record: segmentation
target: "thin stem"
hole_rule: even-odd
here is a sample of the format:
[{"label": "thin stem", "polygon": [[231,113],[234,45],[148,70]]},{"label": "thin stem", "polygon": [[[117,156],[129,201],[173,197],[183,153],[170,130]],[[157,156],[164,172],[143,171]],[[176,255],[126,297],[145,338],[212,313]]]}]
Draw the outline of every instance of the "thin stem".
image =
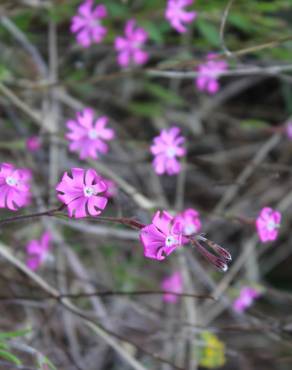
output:
[{"label": "thin stem", "polygon": [[[33,218],[41,217],[46,216],[53,216],[57,217],[59,212],[63,210],[66,206],[67,205],[63,204],[60,207],[53,209],[41,212],[34,213],[30,214],[15,216],[5,219],[0,220],[0,226],[11,222],[14,222],[26,220]],[[140,229],[144,227],[145,225],[133,219],[128,218],[106,217],[101,216],[96,218],[91,217],[87,217],[87,219],[98,221],[101,221],[117,223],[121,224],[126,225],[135,229]],[[68,216],[62,213],[61,213],[62,216]]]},{"label": "thin stem", "polygon": [[61,211],[65,206],[63,203],[60,207],[53,209],[41,212],[39,212],[31,214],[15,216],[5,219],[0,220],[0,226],[11,222],[15,222],[33,218],[47,216],[54,216],[56,213]]},{"label": "thin stem", "polygon": [[201,294],[185,293],[180,293],[169,290],[165,290],[163,291],[107,291],[103,291],[99,292],[99,291],[88,293],[80,293],[76,294],[70,293],[60,293],[58,297],[49,295],[38,297],[25,296],[25,295],[14,297],[0,296],[0,301],[9,301],[22,300],[39,301],[55,299],[56,300],[61,300],[65,298],[74,299],[85,298],[97,296],[101,297],[114,296],[125,296],[148,295],[158,295],[171,294],[178,297],[185,297],[197,299],[210,299],[214,300],[213,296]]}]

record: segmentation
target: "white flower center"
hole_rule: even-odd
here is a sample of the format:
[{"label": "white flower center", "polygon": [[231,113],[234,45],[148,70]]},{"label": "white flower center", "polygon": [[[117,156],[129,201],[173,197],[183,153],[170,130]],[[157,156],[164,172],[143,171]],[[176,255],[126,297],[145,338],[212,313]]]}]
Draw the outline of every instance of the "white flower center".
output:
[{"label": "white flower center", "polygon": [[176,244],[177,240],[173,236],[169,235],[168,237],[167,235],[165,242],[166,246],[170,247],[171,246],[175,244]]},{"label": "white flower center", "polygon": [[166,153],[166,155],[170,158],[172,158],[176,156],[176,148],[172,147],[168,147],[170,148],[167,148]]},{"label": "white flower center", "polygon": [[89,129],[88,136],[89,138],[93,140],[97,138],[98,137],[98,133],[95,129],[91,129],[90,131]]},{"label": "white flower center", "polygon": [[89,186],[85,186],[84,189],[84,195],[87,197],[91,197],[92,195],[96,195],[96,192],[94,188]]},{"label": "white flower center", "polygon": [[91,18],[88,23],[89,27],[91,28],[95,28],[100,26],[101,24],[100,20],[95,18]]},{"label": "white flower center", "polygon": [[274,231],[272,230],[276,229],[280,227],[280,225],[275,223],[274,220],[269,220],[267,223],[266,228],[270,231]]},{"label": "white flower center", "polygon": [[10,176],[9,175],[6,179],[6,181],[7,185],[12,186],[18,185],[17,184],[17,180],[14,178]]},{"label": "white flower center", "polygon": [[191,224],[189,224],[184,227],[184,231],[185,235],[191,235],[195,233],[197,231],[195,226]]}]

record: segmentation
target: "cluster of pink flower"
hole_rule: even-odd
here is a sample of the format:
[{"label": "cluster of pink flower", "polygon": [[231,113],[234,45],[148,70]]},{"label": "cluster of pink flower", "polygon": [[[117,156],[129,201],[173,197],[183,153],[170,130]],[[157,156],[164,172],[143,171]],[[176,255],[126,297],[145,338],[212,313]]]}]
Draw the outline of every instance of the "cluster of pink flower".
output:
[{"label": "cluster of pink flower", "polygon": [[[160,261],[163,260],[173,252],[187,244],[191,244],[193,246],[215,267],[221,271],[226,271],[228,267],[227,263],[231,261],[231,254],[223,248],[198,233],[201,227],[201,223],[198,212],[193,209],[188,209],[174,217],[166,211],[157,211],[154,216],[151,223],[141,228],[140,235],[140,240],[144,248],[144,256],[148,258]],[[202,242],[207,245],[208,248],[213,250],[214,254],[209,252],[201,243]]]},{"label": "cluster of pink flower", "polygon": [[[112,181],[103,178],[93,169],[86,170],[78,168],[72,168],[72,178],[65,172],[61,181],[57,186],[58,198],[67,206],[69,216],[77,218],[86,217],[87,215],[94,216],[99,215],[106,205],[109,198],[115,194],[116,190],[115,186]],[[7,208],[13,211],[28,205],[31,199],[30,185],[31,173],[28,169],[16,169],[12,164],[6,163],[2,163],[0,169],[0,208]],[[45,232],[39,241],[33,240],[28,244],[26,250],[28,255],[27,266],[35,271],[45,260],[48,255],[51,237],[49,233]]]},{"label": "cluster of pink flower", "polygon": [[[86,0],[78,7],[78,14],[72,18],[71,28],[71,32],[76,34],[76,40],[82,47],[87,48],[94,43],[100,43],[105,37],[107,33],[106,27],[101,24],[101,20],[107,16],[107,10],[105,4],[100,4],[94,7],[94,0]],[[126,22],[123,36],[117,36],[114,43],[115,48],[117,52],[117,59],[118,63],[122,68],[126,68],[132,65],[144,65],[149,60],[149,53],[143,48],[148,40],[148,34],[146,30],[137,26],[136,20],[131,19]],[[227,62],[220,60],[215,54],[208,54],[206,62],[198,66],[197,70],[198,76],[196,80],[197,89],[213,94],[219,90],[218,78],[228,67]],[[186,25],[194,20],[197,15],[195,11],[187,11],[185,8],[193,4],[193,0],[168,0],[165,12],[165,17],[173,29],[180,33],[185,33],[187,29]]]},{"label": "cluster of pink flower", "polygon": [[[175,217],[165,211],[156,213],[152,219],[152,223],[142,228],[140,234],[140,239],[143,245],[145,257],[161,260],[186,243],[192,243],[214,265],[221,270],[227,270],[227,262],[231,257],[224,249],[200,235],[194,239],[192,235],[198,235],[201,225],[198,212],[192,209],[188,209]],[[116,193],[116,188],[113,182],[102,177],[93,169],[72,168],[70,176],[66,171],[56,188],[59,200],[66,205],[70,217],[81,218],[88,216],[98,216],[105,208],[109,198]],[[68,120],[67,125],[70,132],[65,136],[70,140],[69,150],[79,152],[80,158],[84,159],[88,157],[97,158],[99,153],[103,154],[108,151],[108,145],[104,142],[114,138],[114,131],[106,126],[108,121],[107,117],[101,117],[94,122],[94,113],[91,109],[87,108],[78,114],[76,120]],[[31,172],[26,169],[15,169],[13,165],[8,163],[2,163],[0,170],[0,208],[7,208],[14,211],[29,204],[31,198],[30,187]],[[153,163],[156,173],[160,175],[164,173],[171,175],[180,172],[180,164],[176,158],[185,155],[186,151],[182,146],[185,140],[180,134],[180,130],[177,126],[163,130],[159,136],[155,138],[150,150],[155,156]],[[276,240],[281,220],[281,213],[265,206],[257,218],[255,224],[260,240],[264,242]],[[216,257],[200,245],[202,241],[215,251]]]},{"label": "cluster of pink flower", "polygon": [[[101,4],[94,7],[93,0],[86,0],[78,7],[78,14],[72,18],[71,28],[71,32],[76,34],[76,39],[79,44],[85,48],[89,47],[92,43],[99,43],[103,40],[107,33],[107,29],[101,24],[101,20],[107,16],[107,10],[105,5]],[[121,67],[127,67],[133,63],[138,65],[142,65],[146,63],[148,59],[148,53],[143,48],[148,39],[148,34],[143,28],[136,26],[136,20],[132,19],[126,22],[124,32],[124,36],[118,36],[115,40],[115,48],[118,54],[118,62]]]},{"label": "cluster of pink flower", "polygon": [[[107,10],[105,4],[100,4],[94,7],[94,0],[86,0],[78,7],[78,14],[72,18],[71,28],[71,32],[76,34],[76,39],[79,44],[86,48],[95,43],[100,43],[105,37],[107,33],[107,29],[101,24],[101,20],[107,16]],[[192,22],[196,16],[196,12],[187,12],[184,8],[192,4],[194,0],[168,0],[165,12],[165,17],[173,28],[179,33],[183,33],[187,31],[186,24]],[[125,38],[117,37],[116,40],[116,49],[128,52],[132,54],[133,49],[137,50],[147,41],[148,35],[142,28],[135,29],[135,20],[130,20],[126,23],[125,30]],[[133,59],[137,64],[141,64],[145,63],[145,55],[141,58],[137,57],[137,61],[133,53]],[[123,60],[120,65],[124,66],[125,60]],[[127,61],[126,65],[128,65],[129,60],[126,57]]]},{"label": "cluster of pink flower", "polygon": [[[82,112],[77,112],[76,119],[67,121],[66,125],[69,130],[65,137],[70,141],[69,150],[75,152],[79,152],[79,158],[83,160],[87,158],[97,159],[101,155],[108,153],[108,145],[106,142],[114,139],[115,133],[113,129],[107,127],[108,117],[103,116],[94,121],[94,114],[93,110],[89,108],[85,108]],[[183,146],[185,139],[180,133],[180,129],[177,127],[161,130],[160,135],[154,138],[150,151],[155,157],[153,164],[154,169],[157,174],[161,175],[165,173],[169,175],[174,175],[179,173],[181,168],[180,164],[177,158],[182,157],[186,154],[186,150]]]}]

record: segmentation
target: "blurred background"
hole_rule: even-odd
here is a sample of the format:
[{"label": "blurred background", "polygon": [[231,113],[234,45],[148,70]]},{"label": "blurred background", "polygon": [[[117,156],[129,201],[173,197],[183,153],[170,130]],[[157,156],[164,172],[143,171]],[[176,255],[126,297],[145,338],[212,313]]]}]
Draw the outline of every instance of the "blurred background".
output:
[{"label": "blurred background", "polygon": [[[101,21],[108,31],[103,41],[85,48],[78,44],[70,28],[72,17],[78,13],[79,0],[0,0],[0,160],[32,171],[32,203],[15,213],[5,208],[0,211],[0,369],[120,370],[127,369],[226,369],[289,370],[292,366],[292,298],[291,283],[292,243],[291,239],[292,173],[292,74],[292,4],[291,0],[257,1],[197,0],[187,8],[196,12],[196,18],[188,24],[186,33],[178,33],[165,18],[166,0],[103,0],[108,15]],[[191,246],[180,249],[161,262],[145,258],[138,231],[123,225],[89,219],[70,219],[63,213],[55,217],[37,217],[1,225],[1,220],[18,215],[35,213],[61,206],[54,190],[63,173],[73,167],[92,168],[115,183],[114,195],[109,201],[103,216],[132,218],[147,225],[158,208],[168,210],[173,214],[191,207],[199,212],[202,224],[201,233],[231,252],[233,259],[226,273],[219,272]],[[86,107],[94,109],[96,117],[106,115],[116,135],[107,154],[97,159],[82,159],[68,148],[66,122]],[[180,127],[188,153],[182,160],[182,169],[177,176],[157,175],[153,169],[150,148],[153,138],[174,125]],[[115,37],[123,35],[125,23],[132,18],[149,34],[144,48],[150,55],[145,65],[120,68],[114,46]],[[229,68],[216,76],[220,87],[215,94],[199,90],[196,84],[199,66],[205,63],[208,53],[218,53]],[[52,248],[49,256],[39,269],[31,274],[25,263],[27,242],[37,239],[46,230],[52,234]],[[270,207],[282,213],[282,219],[277,241],[261,243],[254,222],[263,207]],[[173,304],[163,298],[161,281],[179,271],[183,280],[182,292],[203,297],[177,296]],[[245,286],[253,287],[260,295],[240,313],[234,307],[234,303]],[[33,151],[27,142],[30,137],[36,137],[39,145]]]}]

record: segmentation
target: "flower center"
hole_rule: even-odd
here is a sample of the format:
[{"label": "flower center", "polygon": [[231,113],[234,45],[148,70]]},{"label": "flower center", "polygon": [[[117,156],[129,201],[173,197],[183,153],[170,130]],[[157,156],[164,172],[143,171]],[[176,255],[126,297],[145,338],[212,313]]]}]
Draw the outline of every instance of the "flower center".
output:
[{"label": "flower center", "polygon": [[96,192],[94,188],[89,186],[85,186],[84,189],[84,195],[87,197],[91,197],[92,195],[96,195]]},{"label": "flower center", "polygon": [[172,236],[170,235],[166,237],[165,243],[167,247],[174,246],[172,245],[176,244],[177,240]]},{"label": "flower center", "polygon": [[194,234],[197,230],[195,226],[191,224],[189,224],[184,227],[184,231],[185,235],[190,235]]},{"label": "flower center", "polygon": [[99,27],[100,25],[101,24],[99,19],[92,17],[94,18],[89,19],[88,26],[89,24],[89,27],[93,29]]},{"label": "flower center", "polygon": [[275,229],[280,227],[280,225],[275,223],[274,220],[270,220],[267,222],[267,226],[266,226],[269,231],[273,231]]},{"label": "flower center", "polygon": [[98,132],[94,129],[92,129],[88,131],[88,137],[93,140],[97,138],[98,136]]},{"label": "flower center", "polygon": [[14,178],[10,176],[9,175],[6,179],[6,181],[7,185],[12,186],[16,186],[17,184],[17,180]]},{"label": "flower center", "polygon": [[167,148],[166,155],[170,158],[171,158],[175,157],[176,153],[176,148],[172,147],[168,147],[170,148]]}]

